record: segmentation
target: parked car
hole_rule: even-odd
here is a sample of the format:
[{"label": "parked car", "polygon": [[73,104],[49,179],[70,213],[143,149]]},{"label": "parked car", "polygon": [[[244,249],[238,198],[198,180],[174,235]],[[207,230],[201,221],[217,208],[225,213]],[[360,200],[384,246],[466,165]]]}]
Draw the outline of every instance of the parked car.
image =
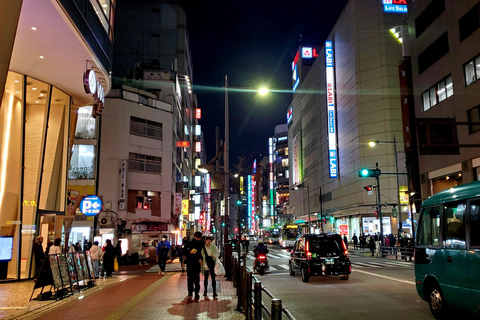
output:
[{"label": "parked car", "polygon": [[295,276],[299,272],[303,282],[308,282],[311,276],[320,275],[339,275],[340,279],[344,280],[348,280],[351,272],[351,262],[348,255],[348,251],[340,235],[336,234],[307,234],[298,238],[292,250],[289,265],[289,272],[291,276]]}]

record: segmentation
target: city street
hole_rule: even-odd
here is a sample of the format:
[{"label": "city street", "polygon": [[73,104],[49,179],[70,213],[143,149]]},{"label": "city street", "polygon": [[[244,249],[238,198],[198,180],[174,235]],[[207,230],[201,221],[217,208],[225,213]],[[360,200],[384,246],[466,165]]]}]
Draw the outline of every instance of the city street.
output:
[{"label": "city street", "polygon": [[[285,305],[297,319],[316,319],[320,318],[337,319],[365,319],[385,314],[390,319],[433,319],[427,303],[420,299],[416,292],[414,282],[414,263],[370,257],[367,250],[351,250],[352,272],[348,281],[342,281],[336,276],[312,276],[309,283],[303,283],[300,276],[291,277],[288,273],[289,252],[285,249],[281,249],[278,245],[270,245],[268,257],[271,267],[271,273],[263,276],[256,274],[257,279]],[[254,258],[251,251],[247,257],[247,266],[252,270]],[[254,246],[250,246],[252,251]]]}]

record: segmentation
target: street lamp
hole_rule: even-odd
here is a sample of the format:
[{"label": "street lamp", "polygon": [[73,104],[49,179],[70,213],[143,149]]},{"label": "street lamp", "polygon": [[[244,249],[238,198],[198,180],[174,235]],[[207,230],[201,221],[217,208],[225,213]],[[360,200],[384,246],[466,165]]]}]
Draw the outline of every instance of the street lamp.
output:
[{"label": "street lamp", "polygon": [[[396,183],[397,202],[399,225],[401,228],[402,220],[401,216],[400,195],[399,173],[398,168],[398,158],[396,144],[397,142],[395,134],[393,137],[393,141],[382,141],[376,140],[370,141],[368,142],[369,146],[374,147],[378,144],[392,143],[394,146],[395,165]],[[379,223],[383,224],[383,220]]]},{"label": "street lamp", "polygon": [[[311,233],[311,221],[310,204],[309,189],[309,185],[307,184],[306,183],[305,187],[307,190],[307,197],[308,215],[308,232]],[[298,184],[296,187],[295,185],[295,190],[298,190],[299,188]]]},{"label": "street lamp", "polygon": [[[225,93],[225,132],[224,155],[224,170],[225,174],[224,187],[225,209],[225,219],[226,225],[224,235],[224,243],[227,243],[228,239],[228,230],[229,208],[229,180],[230,176],[229,171],[229,115],[228,92],[228,78],[225,74],[225,87],[224,85]],[[268,94],[269,88],[263,87],[257,90],[253,90],[264,96]]]}]

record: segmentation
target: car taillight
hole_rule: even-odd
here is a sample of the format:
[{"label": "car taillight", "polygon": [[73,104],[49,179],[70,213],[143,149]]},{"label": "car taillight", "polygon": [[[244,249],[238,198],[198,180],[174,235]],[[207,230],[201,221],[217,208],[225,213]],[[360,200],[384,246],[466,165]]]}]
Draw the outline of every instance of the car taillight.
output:
[{"label": "car taillight", "polygon": [[263,260],[266,259],[266,256],[261,255],[257,258],[259,258],[259,260]]},{"label": "car taillight", "polygon": [[306,255],[306,260],[311,260],[312,258],[312,254],[309,250],[309,241],[306,241],[306,247],[305,245]]},{"label": "car taillight", "polygon": [[346,247],[346,245],[344,241],[342,239],[342,245],[344,252],[344,253],[347,257],[349,253]]}]

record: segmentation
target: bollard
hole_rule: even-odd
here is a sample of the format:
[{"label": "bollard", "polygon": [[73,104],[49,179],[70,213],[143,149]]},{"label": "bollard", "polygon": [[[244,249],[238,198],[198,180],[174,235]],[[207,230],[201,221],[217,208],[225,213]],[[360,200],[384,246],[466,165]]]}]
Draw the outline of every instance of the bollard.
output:
[{"label": "bollard", "polygon": [[271,302],[271,320],[281,320],[282,318],[282,300],[280,299],[272,299]]},{"label": "bollard", "polygon": [[252,297],[252,285],[251,287],[252,279],[252,274],[249,270],[246,275],[246,289],[245,294],[246,310],[245,315],[246,313],[246,319],[251,320],[252,318],[252,307],[251,303]]},{"label": "bollard", "polygon": [[254,320],[262,320],[262,283],[258,281],[257,280],[254,284]]},{"label": "bollard", "polygon": [[237,279],[237,310],[240,311],[242,310],[243,300],[243,280],[244,282],[242,263],[241,259],[238,260]]}]

